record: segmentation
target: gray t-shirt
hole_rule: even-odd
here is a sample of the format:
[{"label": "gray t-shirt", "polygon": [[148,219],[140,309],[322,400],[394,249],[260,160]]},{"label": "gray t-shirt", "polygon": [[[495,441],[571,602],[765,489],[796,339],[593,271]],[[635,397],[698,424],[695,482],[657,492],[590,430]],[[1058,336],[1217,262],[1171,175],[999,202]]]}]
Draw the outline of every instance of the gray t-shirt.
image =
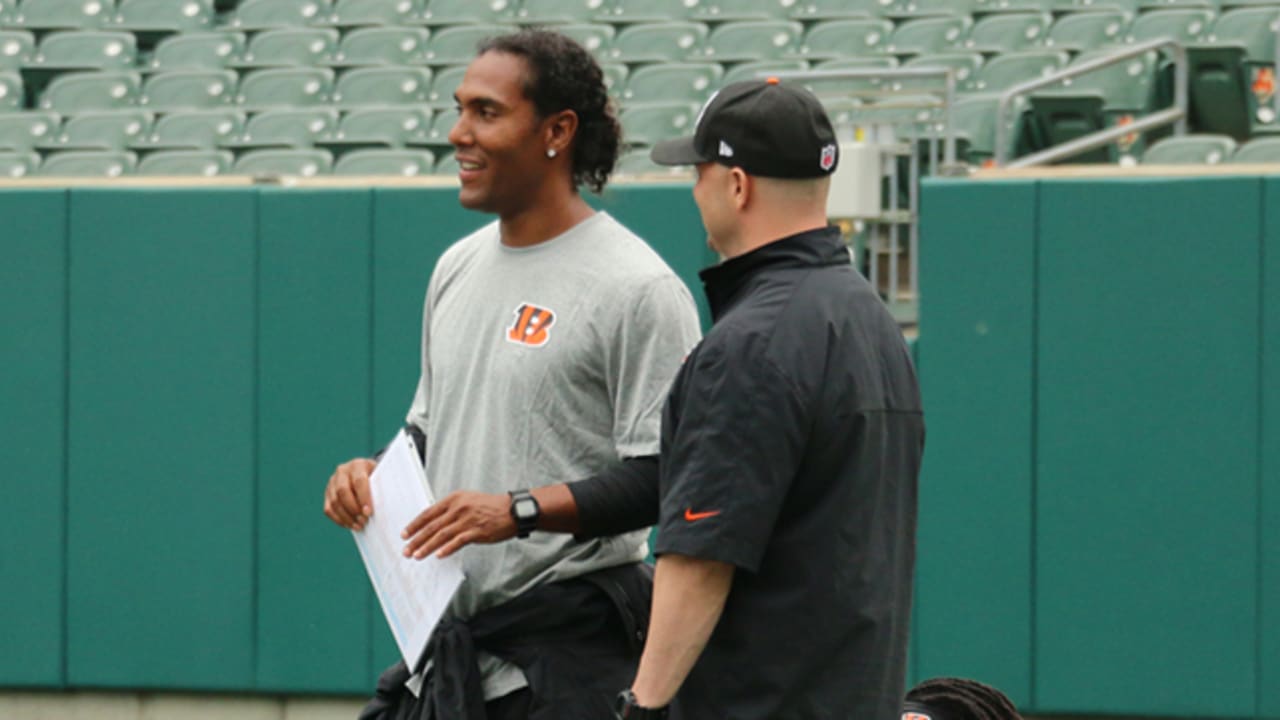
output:
[{"label": "gray t-shirt", "polygon": [[[617,459],[658,454],[661,410],[672,378],[699,337],[699,320],[688,288],[647,244],[602,211],[557,237],[526,249],[502,245],[496,221],[456,243],[442,256],[431,277],[424,308],[422,375],[408,420],[426,433],[426,475],[437,499],[457,490],[499,493],[586,478]],[[454,599],[452,611],[462,618],[510,599],[536,586],[646,557],[645,531],[581,542],[563,534],[535,533],[527,539],[468,547],[457,553],[467,577]],[[484,656],[485,696],[492,699],[525,685],[518,669]]]}]

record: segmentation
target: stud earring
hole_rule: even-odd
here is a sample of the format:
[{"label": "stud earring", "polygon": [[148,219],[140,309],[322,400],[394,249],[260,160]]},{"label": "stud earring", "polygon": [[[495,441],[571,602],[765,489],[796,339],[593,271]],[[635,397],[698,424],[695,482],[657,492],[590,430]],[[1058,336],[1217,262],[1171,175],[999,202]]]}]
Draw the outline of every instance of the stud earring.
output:
[{"label": "stud earring", "polygon": [[548,158],[552,158],[556,157],[557,153],[555,149],[548,149],[546,154]]}]

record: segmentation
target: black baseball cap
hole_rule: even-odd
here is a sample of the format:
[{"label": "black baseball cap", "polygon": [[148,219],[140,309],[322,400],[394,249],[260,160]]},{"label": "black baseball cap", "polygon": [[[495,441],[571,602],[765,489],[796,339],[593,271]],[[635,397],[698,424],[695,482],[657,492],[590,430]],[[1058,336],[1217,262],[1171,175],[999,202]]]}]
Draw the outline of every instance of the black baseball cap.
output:
[{"label": "black baseball cap", "polygon": [[837,167],[839,151],[833,128],[821,103],[805,88],[780,83],[776,78],[733,83],[721,89],[710,98],[699,113],[693,136],[659,142],[651,148],[650,158],[659,165],[687,165],[711,162],[737,167],[754,176],[797,179],[829,176]]}]

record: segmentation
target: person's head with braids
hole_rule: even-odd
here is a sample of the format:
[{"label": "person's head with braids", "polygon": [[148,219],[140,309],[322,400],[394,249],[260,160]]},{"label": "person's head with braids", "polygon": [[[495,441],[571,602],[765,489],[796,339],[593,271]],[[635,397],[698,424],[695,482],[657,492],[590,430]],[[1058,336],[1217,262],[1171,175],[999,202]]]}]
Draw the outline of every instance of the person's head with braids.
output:
[{"label": "person's head with braids", "polygon": [[499,214],[505,226],[518,217],[533,217],[532,225],[559,225],[558,216],[581,215],[587,206],[577,193],[581,185],[600,193],[614,167],[619,150],[621,130],[612,110],[600,66],[582,46],[564,35],[542,29],[527,29],[483,40],[455,93],[460,117],[449,134],[460,170],[461,189],[459,199],[465,207]]},{"label": "person's head with braids", "polygon": [[906,693],[902,718],[915,720],[1023,720],[1016,708],[1006,695],[992,687],[970,679],[945,677],[925,680]]}]

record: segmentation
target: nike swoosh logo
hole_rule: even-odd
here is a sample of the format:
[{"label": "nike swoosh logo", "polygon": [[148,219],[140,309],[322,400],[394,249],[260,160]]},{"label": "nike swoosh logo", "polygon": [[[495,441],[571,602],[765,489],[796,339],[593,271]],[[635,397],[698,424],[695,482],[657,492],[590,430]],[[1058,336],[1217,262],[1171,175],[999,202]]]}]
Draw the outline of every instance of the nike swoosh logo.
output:
[{"label": "nike swoosh logo", "polygon": [[694,522],[719,515],[722,511],[718,510],[699,512],[693,512],[692,508],[687,508],[684,514],[685,521]]}]

